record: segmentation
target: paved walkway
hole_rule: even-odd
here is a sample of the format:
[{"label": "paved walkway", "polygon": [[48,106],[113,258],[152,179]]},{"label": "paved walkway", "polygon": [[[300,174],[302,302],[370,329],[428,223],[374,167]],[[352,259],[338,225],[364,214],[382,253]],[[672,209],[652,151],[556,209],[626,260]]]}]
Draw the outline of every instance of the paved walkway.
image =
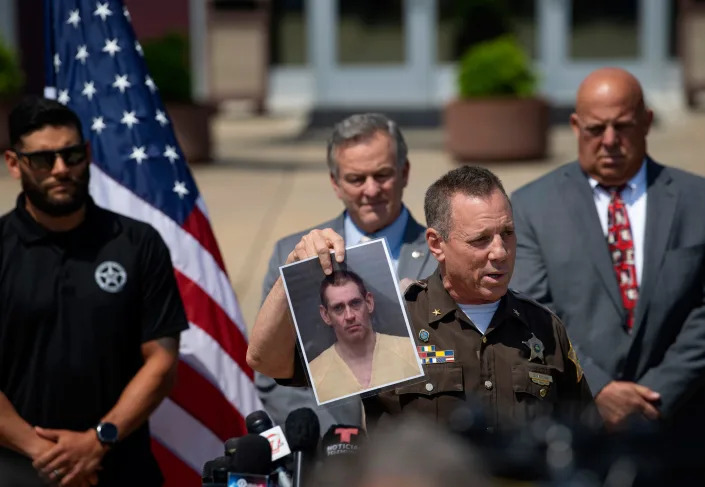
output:
[{"label": "paved walkway", "polygon": [[[216,164],[193,166],[194,174],[208,206],[211,219],[235,290],[248,326],[252,325],[260,302],[261,284],[274,242],[280,237],[331,218],[343,208],[331,190],[325,163],[325,137],[299,137],[304,121],[298,117],[256,118],[224,114],[214,125]],[[671,113],[658,125],[654,127],[649,137],[650,154],[658,160],[705,176],[705,113]],[[405,194],[406,203],[417,219],[423,221],[423,195],[428,185],[456,165],[443,150],[443,131],[438,130],[410,130],[405,132],[410,149],[411,175]],[[499,175],[509,192],[575,157],[575,142],[569,128],[562,125],[551,130],[551,154],[546,160],[516,163],[495,163],[486,165]],[[0,211],[5,212],[13,206],[20,185],[0,170]]]}]

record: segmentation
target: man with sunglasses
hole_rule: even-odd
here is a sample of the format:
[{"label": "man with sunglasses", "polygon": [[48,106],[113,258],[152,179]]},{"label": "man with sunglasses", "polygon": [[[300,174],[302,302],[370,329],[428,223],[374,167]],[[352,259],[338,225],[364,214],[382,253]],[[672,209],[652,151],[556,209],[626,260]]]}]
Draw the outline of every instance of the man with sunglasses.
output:
[{"label": "man with sunglasses", "polygon": [[95,206],[88,193],[90,148],[83,138],[80,120],[71,110],[56,101],[29,97],[15,107],[8,118],[11,146],[3,155],[10,174],[22,183],[15,210],[0,218],[0,485],[27,486],[51,484],[64,486],[125,485],[138,475],[143,485],[160,485],[163,478],[151,453],[147,418],[168,393],[175,379],[180,332],[188,327],[167,248],[154,228]]},{"label": "man with sunglasses", "polygon": [[569,120],[578,144],[578,160],[560,168],[516,191],[512,198],[518,244],[513,286],[552,308],[564,322],[579,355],[599,409],[607,425],[616,429],[633,422],[667,426],[667,431],[696,431],[700,442],[705,431],[705,381],[705,183],[705,179],[655,162],[647,153],[646,139],[654,115],[646,106],[638,79],[622,69],[604,68],[591,73],[578,88],[575,111]]}]

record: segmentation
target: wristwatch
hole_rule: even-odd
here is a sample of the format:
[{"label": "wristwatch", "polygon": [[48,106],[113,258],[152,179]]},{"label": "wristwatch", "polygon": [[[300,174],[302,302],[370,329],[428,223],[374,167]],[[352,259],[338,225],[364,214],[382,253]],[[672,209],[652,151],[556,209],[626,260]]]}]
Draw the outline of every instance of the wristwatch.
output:
[{"label": "wristwatch", "polygon": [[118,428],[113,423],[105,422],[100,422],[95,428],[98,439],[103,444],[109,445],[113,445],[117,443],[118,439]]}]

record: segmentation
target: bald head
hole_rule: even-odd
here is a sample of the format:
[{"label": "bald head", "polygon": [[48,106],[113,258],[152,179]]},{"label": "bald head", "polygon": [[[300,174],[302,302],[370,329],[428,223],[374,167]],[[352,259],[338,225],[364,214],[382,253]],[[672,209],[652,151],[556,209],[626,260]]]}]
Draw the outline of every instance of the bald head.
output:
[{"label": "bald head", "polygon": [[629,72],[620,68],[608,67],[595,70],[585,78],[578,89],[576,100],[576,110],[578,114],[590,109],[598,104],[613,105],[619,104],[630,107],[636,110],[644,110],[644,104],[643,93],[640,82]]},{"label": "bald head", "polygon": [[653,117],[652,112],[645,107],[643,91],[639,82],[633,75],[623,69],[610,67],[598,69],[587,76],[578,88],[575,113],[571,115],[570,122],[578,142],[579,162],[583,170],[591,177],[606,186],[618,186],[627,182],[639,171],[646,155],[646,139]]}]

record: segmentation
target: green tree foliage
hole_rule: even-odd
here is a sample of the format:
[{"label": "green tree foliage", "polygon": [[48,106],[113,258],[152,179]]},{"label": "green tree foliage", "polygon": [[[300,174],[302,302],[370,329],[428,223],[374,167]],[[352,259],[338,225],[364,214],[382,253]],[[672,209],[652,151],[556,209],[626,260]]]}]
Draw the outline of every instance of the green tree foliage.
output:
[{"label": "green tree foliage", "polygon": [[12,51],[0,43],[0,97],[6,97],[19,94],[24,84],[24,76]]},{"label": "green tree foliage", "polygon": [[142,43],[145,61],[150,75],[158,88],[163,101],[181,101],[185,102],[191,100],[191,82],[189,58],[189,46],[187,37],[180,33],[169,33],[162,37],[147,40]]},{"label": "green tree foliage", "polygon": [[474,45],[462,56],[458,68],[458,84],[460,98],[477,98],[509,96],[527,97],[532,96],[535,92],[537,80],[531,68],[529,60],[515,39],[512,35],[506,35]]}]

